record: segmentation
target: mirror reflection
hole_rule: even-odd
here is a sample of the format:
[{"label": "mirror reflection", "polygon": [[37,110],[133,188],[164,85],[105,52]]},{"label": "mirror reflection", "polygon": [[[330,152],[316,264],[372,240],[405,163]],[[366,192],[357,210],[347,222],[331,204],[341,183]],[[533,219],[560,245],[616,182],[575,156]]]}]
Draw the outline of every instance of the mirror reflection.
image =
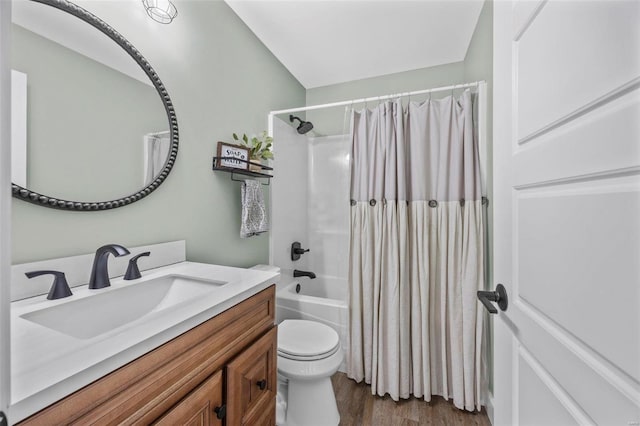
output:
[{"label": "mirror reflection", "polygon": [[24,0],[14,2],[12,17],[12,71],[13,159],[14,183],[50,197],[87,202],[102,201],[128,196],[149,184],[163,168],[170,146],[167,116],[160,98],[152,83],[133,59],[113,41],[91,25],[65,12],[43,4]]}]

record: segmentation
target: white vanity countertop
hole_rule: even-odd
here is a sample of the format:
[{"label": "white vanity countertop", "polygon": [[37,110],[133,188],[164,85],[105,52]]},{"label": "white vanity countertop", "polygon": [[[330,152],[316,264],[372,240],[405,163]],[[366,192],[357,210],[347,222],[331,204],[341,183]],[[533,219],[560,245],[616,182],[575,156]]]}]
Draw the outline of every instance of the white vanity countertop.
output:
[{"label": "white vanity countertop", "polygon": [[[12,368],[10,417],[14,423],[23,419],[135,359],[268,287],[278,277],[277,273],[189,262],[183,262],[143,272],[141,279],[126,282],[121,278],[112,278],[110,289],[90,290],[85,286],[72,288],[73,296],[58,300],[47,300],[45,295],[11,303],[11,360]],[[108,291],[158,278],[169,274],[177,274],[205,280],[216,280],[228,282],[209,294],[189,302],[158,312],[152,312],[130,323],[94,337],[86,339],[75,338],[20,317],[26,313],[65,302],[75,298],[91,297],[96,292]]]}]

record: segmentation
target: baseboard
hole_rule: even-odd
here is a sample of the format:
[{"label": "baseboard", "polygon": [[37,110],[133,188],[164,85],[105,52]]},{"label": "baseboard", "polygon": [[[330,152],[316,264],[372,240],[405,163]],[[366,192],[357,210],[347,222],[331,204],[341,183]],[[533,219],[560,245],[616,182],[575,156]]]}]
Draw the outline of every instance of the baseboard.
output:
[{"label": "baseboard", "polygon": [[489,420],[493,426],[494,423],[494,398],[492,393],[491,392],[487,392],[486,403],[486,409]]}]

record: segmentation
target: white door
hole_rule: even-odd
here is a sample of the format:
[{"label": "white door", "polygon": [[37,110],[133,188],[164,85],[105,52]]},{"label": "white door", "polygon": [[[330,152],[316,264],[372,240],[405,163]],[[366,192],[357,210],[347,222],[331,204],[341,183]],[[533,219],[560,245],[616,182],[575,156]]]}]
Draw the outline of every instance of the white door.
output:
[{"label": "white door", "polygon": [[494,163],[495,283],[505,284],[509,298],[509,309],[494,316],[494,425],[557,425],[588,424],[629,426],[640,424],[640,1],[578,1],[516,2],[501,0],[494,3]]},{"label": "white door", "polygon": [[10,285],[9,281],[11,252],[10,235],[10,215],[11,197],[10,188],[11,176],[10,172],[11,152],[10,112],[11,100],[10,92],[9,39],[11,16],[11,2],[0,0],[0,425],[3,426],[7,424],[5,413],[7,413],[9,404],[10,374],[10,342],[9,333]]}]

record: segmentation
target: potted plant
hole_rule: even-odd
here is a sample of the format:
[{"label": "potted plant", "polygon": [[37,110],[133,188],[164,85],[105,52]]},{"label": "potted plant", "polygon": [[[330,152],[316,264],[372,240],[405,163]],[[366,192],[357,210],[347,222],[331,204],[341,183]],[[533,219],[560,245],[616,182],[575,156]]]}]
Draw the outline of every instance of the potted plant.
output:
[{"label": "potted plant", "polygon": [[260,163],[264,160],[269,160],[274,158],[273,152],[271,151],[273,143],[273,138],[268,135],[267,131],[263,131],[260,135],[249,137],[244,133],[240,139],[237,134],[233,132],[233,139],[249,149],[249,155],[251,163],[249,164],[249,170],[256,172],[260,172],[262,169],[259,164],[250,164],[252,163]]}]

